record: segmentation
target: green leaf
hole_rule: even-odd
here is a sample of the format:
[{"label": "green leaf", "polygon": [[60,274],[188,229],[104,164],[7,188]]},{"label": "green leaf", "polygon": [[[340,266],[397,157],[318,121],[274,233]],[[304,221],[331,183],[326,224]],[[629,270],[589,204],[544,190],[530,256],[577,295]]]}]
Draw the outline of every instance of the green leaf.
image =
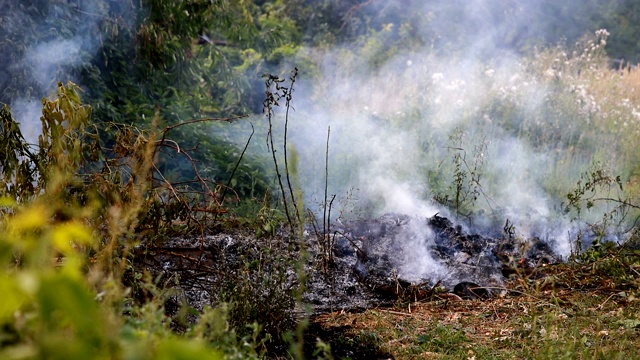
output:
[{"label": "green leaf", "polygon": [[155,359],[162,360],[219,360],[223,359],[222,355],[218,352],[203,345],[204,344],[193,341],[187,341],[176,339],[171,339],[167,340],[163,340],[157,348],[156,350],[158,355]]},{"label": "green leaf", "polygon": [[0,277],[0,294],[4,294],[3,299],[0,303],[0,322],[3,322],[12,318],[15,312],[21,308],[28,300],[28,298],[17,282],[16,278],[7,274]]}]

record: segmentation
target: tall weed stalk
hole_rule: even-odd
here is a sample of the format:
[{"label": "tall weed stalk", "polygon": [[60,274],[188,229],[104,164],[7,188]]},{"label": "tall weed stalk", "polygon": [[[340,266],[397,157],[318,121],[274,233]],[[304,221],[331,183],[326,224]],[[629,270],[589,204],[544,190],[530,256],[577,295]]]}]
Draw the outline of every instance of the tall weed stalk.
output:
[{"label": "tall weed stalk", "polygon": [[[294,165],[289,166],[291,158],[297,162],[297,156],[294,155],[290,157],[288,153],[288,132],[289,114],[294,86],[298,74],[298,70],[296,67],[289,79],[289,86],[285,86],[285,80],[275,75],[265,75],[266,97],[263,103],[263,107],[268,120],[268,129],[267,140],[270,148],[275,169],[279,188],[283,199],[283,203],[285,214],[291,230],[292,234],[296,234],[303,223],[302,219],[291,178],[297,170]],[[283,175],[280,171],[280,167],[274,139],[274,124],[275,108],[280,106],[280,100],[285,99],[285,113],[284,124],[283,147],[284,176],[286,181],[286,190],[283,180]],[[289,209],[292,205],[293,211]]]}]

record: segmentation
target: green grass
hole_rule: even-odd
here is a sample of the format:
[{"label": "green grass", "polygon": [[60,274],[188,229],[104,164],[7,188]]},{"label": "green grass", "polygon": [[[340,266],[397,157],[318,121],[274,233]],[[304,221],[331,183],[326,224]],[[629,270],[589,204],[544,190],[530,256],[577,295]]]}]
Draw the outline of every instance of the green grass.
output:
[{"label": "green grass", "polygon": [[[638,280],[634,278],[633,284],[626,280],[638,265],[626,263],[621,254],[612,251],[602,258],[587,264],[573,263],[543,268],[544,277],[536,280],[524,278],[513,279],[505,288],[503,295],[486,301],[453,301],[435,297],[428,301],[400,305],[391,309],[371,309],[359,314],[339,313],[323,315],[315,320],[326,328],[337,327],[346,328],[342,343],[331,344],[335,349],[349,341],[356,341],[392,355],[396,359],[434,358],[441,359],[636,359],[640,350],[640,302],[638,298]],[[611,271],[613,262],[617,263],[616,271]]]}]

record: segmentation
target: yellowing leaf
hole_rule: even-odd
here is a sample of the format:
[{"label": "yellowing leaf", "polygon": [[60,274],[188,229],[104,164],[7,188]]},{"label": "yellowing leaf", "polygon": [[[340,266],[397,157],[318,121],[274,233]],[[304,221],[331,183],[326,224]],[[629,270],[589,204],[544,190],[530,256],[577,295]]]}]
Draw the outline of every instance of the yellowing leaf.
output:
[{"label": "yellowing leaf", "polygon": [[5,207],[12,207],[16,204],[15,200],[9,197],[0,197],[0,206]]},{"label": "yellowing leaf", "polygon": [[39,229],[45,227],[48,221],[48,215],[44,206],[38,205],[33,205],[21,211],[9,221],[8,229],[11,235],[10,238],[14,241],[18,241],[21,236],[15,236],[22,233]]},{"label": "yellowing leaf", "polygon": [[3,294],[3,298],[0,302],[0,322],[10,319],[16,311],[20,309],[27,300],[26,294],[22,291],[15,278],[5,275],[0,277],[0,294]]},{"label": "yellowing leaf", "polygon": [[15,278],[21,289],[26,294],[30,295],[34,295],[38,290],[40,285],[40,281],[38,276],[31,272],[25,271],[21,271],[16,274]]},{"label": "yellowing leaf", "polygon": [[73,250],[72,243],[88,245],[92,243],[92,235],[88,228],[79,222],[69,222],[56,226],[53,231],[53,244],[54,248],[63,253],[68,253]]}]

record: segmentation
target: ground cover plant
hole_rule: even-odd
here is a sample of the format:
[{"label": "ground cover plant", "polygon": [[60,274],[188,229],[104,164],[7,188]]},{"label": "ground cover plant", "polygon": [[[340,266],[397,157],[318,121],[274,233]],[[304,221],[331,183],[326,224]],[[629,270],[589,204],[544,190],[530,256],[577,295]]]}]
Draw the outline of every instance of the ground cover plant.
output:
[{"label": "ground cover plant", "polygon": [[[365,348],[396,359],[430,358],[437,359],[512,359],[516,358],[539,359],[578,359],[635,358],[638,350],[637,300],[637,251],[617,249],[603,254],[596,260],[584,262],[578,261],[544,269],[545,278],[534,280],[517,276],[503,289],[504,293],[495,299],[466,301],[436,296],[431,301],[418,303],[404,302],[390,308],[373,309],[360,313],[336,313],[319,316],[316,320],[329,335],[332,329],[340,329],[339,335],[330,337],[331,344],[338,350],[342,344],[355,343]],[[351,356],[363,358],[364,350]]]}]

